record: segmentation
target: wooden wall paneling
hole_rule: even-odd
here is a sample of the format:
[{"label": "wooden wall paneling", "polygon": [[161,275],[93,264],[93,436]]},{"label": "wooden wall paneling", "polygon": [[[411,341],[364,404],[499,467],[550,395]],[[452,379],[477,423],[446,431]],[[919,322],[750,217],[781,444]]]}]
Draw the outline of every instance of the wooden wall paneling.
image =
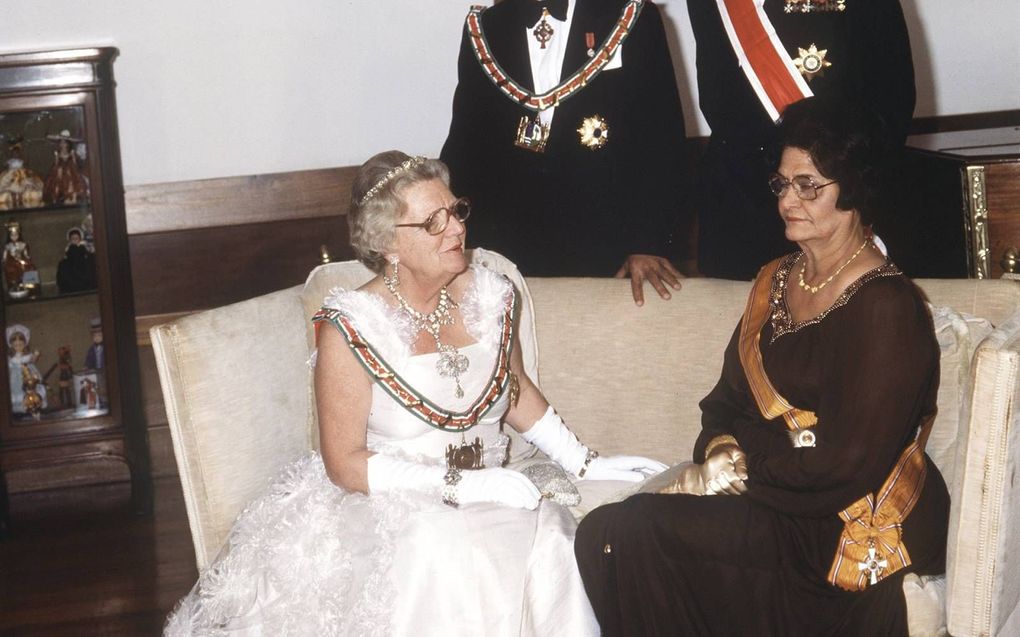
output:
[{"label": "wooden wall paneling", "polygon": [[245,225],[291,219],[319,217],[335,217],[346,214],[356,167],[340,167],[326,169],[142,185],[128,188],[125,197],[128,214],[128,234],[133,235],[223,226]]},{"label": "wooden wall paneling", "polygon": [[304,282],[309,271],[319,263],[319,246],[325,244],[335,259],[350,258],[347,226],[344,217],[334,216],[288,220],[265,223],[183,230],[131,236],[130,250],[135,287],[136,317],[211,308],[239,301]]}]

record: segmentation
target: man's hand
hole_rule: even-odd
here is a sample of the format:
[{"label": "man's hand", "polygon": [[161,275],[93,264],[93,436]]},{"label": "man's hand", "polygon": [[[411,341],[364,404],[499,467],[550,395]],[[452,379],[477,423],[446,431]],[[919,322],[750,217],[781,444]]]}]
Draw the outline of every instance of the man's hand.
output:
[{"label": "man's hand", "polygon": [[670,286],[675,290],[679,290],[681,286],[680,280],[684,277],[667,259],[653,255],[633,254],[628,256],[625,262],[617,272],[614,278],[623,278],[630,275],[632,292],[636,305],[640,306],[644,305],[643,283],[646,279],[658,293],[662,299],[668,300],[672,297],[666,286]]}]

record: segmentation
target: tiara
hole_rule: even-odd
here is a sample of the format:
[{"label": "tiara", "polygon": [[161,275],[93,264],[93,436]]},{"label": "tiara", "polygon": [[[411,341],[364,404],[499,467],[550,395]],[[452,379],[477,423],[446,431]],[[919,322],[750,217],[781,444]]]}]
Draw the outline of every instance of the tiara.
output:
[{"label": "tiara", "polygon": [[427,160],[422,156],[414,156],[404,161],[397,166],[389,170],[382,179],[381,179],[366,192],[359,202],[359,206],[363,205],[378,193],[386,184],[400,173],[411,169],[421,165]]}]

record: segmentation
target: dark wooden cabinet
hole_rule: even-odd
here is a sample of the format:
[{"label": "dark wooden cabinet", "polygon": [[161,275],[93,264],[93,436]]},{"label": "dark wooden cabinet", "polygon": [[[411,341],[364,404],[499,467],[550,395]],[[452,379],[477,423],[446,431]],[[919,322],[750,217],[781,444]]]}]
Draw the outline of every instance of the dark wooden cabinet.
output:
[{"label": "dark wooden cabinet", "polygon": [[139,371],[113,78],[114,47],[0,55],[0,220],[4,233],[0,318],[4,325],[7,360],[0,391],[0,525],[9,524],[8,492],[85,483],[109,478],[119,472],[131,477],[133,504],[141,513],[151,510],[151,482],[146,431],[139,395]]},{"label": "dark wooden cabinet", "polygon": [[901,178],[903,204],[900,209],[910,229],[905,258],[892,255],[906,272],[915,276],[991,278],[1017,270],[1017,250],[1020,246],[1020,127],[995,128],[957,131],[913,136],[908,139],[906,168]]}]

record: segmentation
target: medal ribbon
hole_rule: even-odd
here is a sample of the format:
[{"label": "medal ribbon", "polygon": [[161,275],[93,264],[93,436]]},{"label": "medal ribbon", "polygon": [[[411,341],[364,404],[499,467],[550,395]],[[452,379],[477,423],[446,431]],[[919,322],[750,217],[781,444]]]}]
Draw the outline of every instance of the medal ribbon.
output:
[{"label": "medal ribbon", "polygon": [[784,258],[778,258],[762,268],[754,282],[742,320],[738,347],[741,363],[746,375],[749,386],[761,413],[769,420],[782,416],[791,432],[811,427],[817,423],[817,418],[813,412],[797,409],[787,402],[772,385],[764,370],[761,352],[759,346],[761,329],[770,316],[773,299],[773,278]]},{"label": "medal ribbon", "polygon": [[487,7],[476,5],[471,7],[466,22],[473,50],[484,72],[500,91],[512,100],[530,110],[537,112],[556,106],[582,89],[602,71],[628,36],[642,9],[644,0],[630,0],[623,9],[614,29],[587,63],[559,85],[540,95],[533,94],[507,75],[495,60],[481,26],[481,12]]},{"label": "medal ribbon", "polygon": [[501,341],[493,372],[486,388],[475,402],[465,410],[459,412],[447,410],[429,400],[402,379],[362,336],[352,320],[339,309],[322,307],[312,318],[317,331],[323,322],[331,323],[343,334],[351,350],[380,387],[409,411],[432,427],[449,432],[462,432],[471,429],[500,397],[511,381],[510,359],[513,345],[513,317],[516,310],[517,297],[514,288],[510,285],[510,296],[501,319]]},{"label": "medal ribbon", "polygon": [[764,0],[716,0],[724,26],[739,64],[766,111],[774,121],[778,121],[785,107],[792,103],[814,95],[789,56],[764,10]]}]

